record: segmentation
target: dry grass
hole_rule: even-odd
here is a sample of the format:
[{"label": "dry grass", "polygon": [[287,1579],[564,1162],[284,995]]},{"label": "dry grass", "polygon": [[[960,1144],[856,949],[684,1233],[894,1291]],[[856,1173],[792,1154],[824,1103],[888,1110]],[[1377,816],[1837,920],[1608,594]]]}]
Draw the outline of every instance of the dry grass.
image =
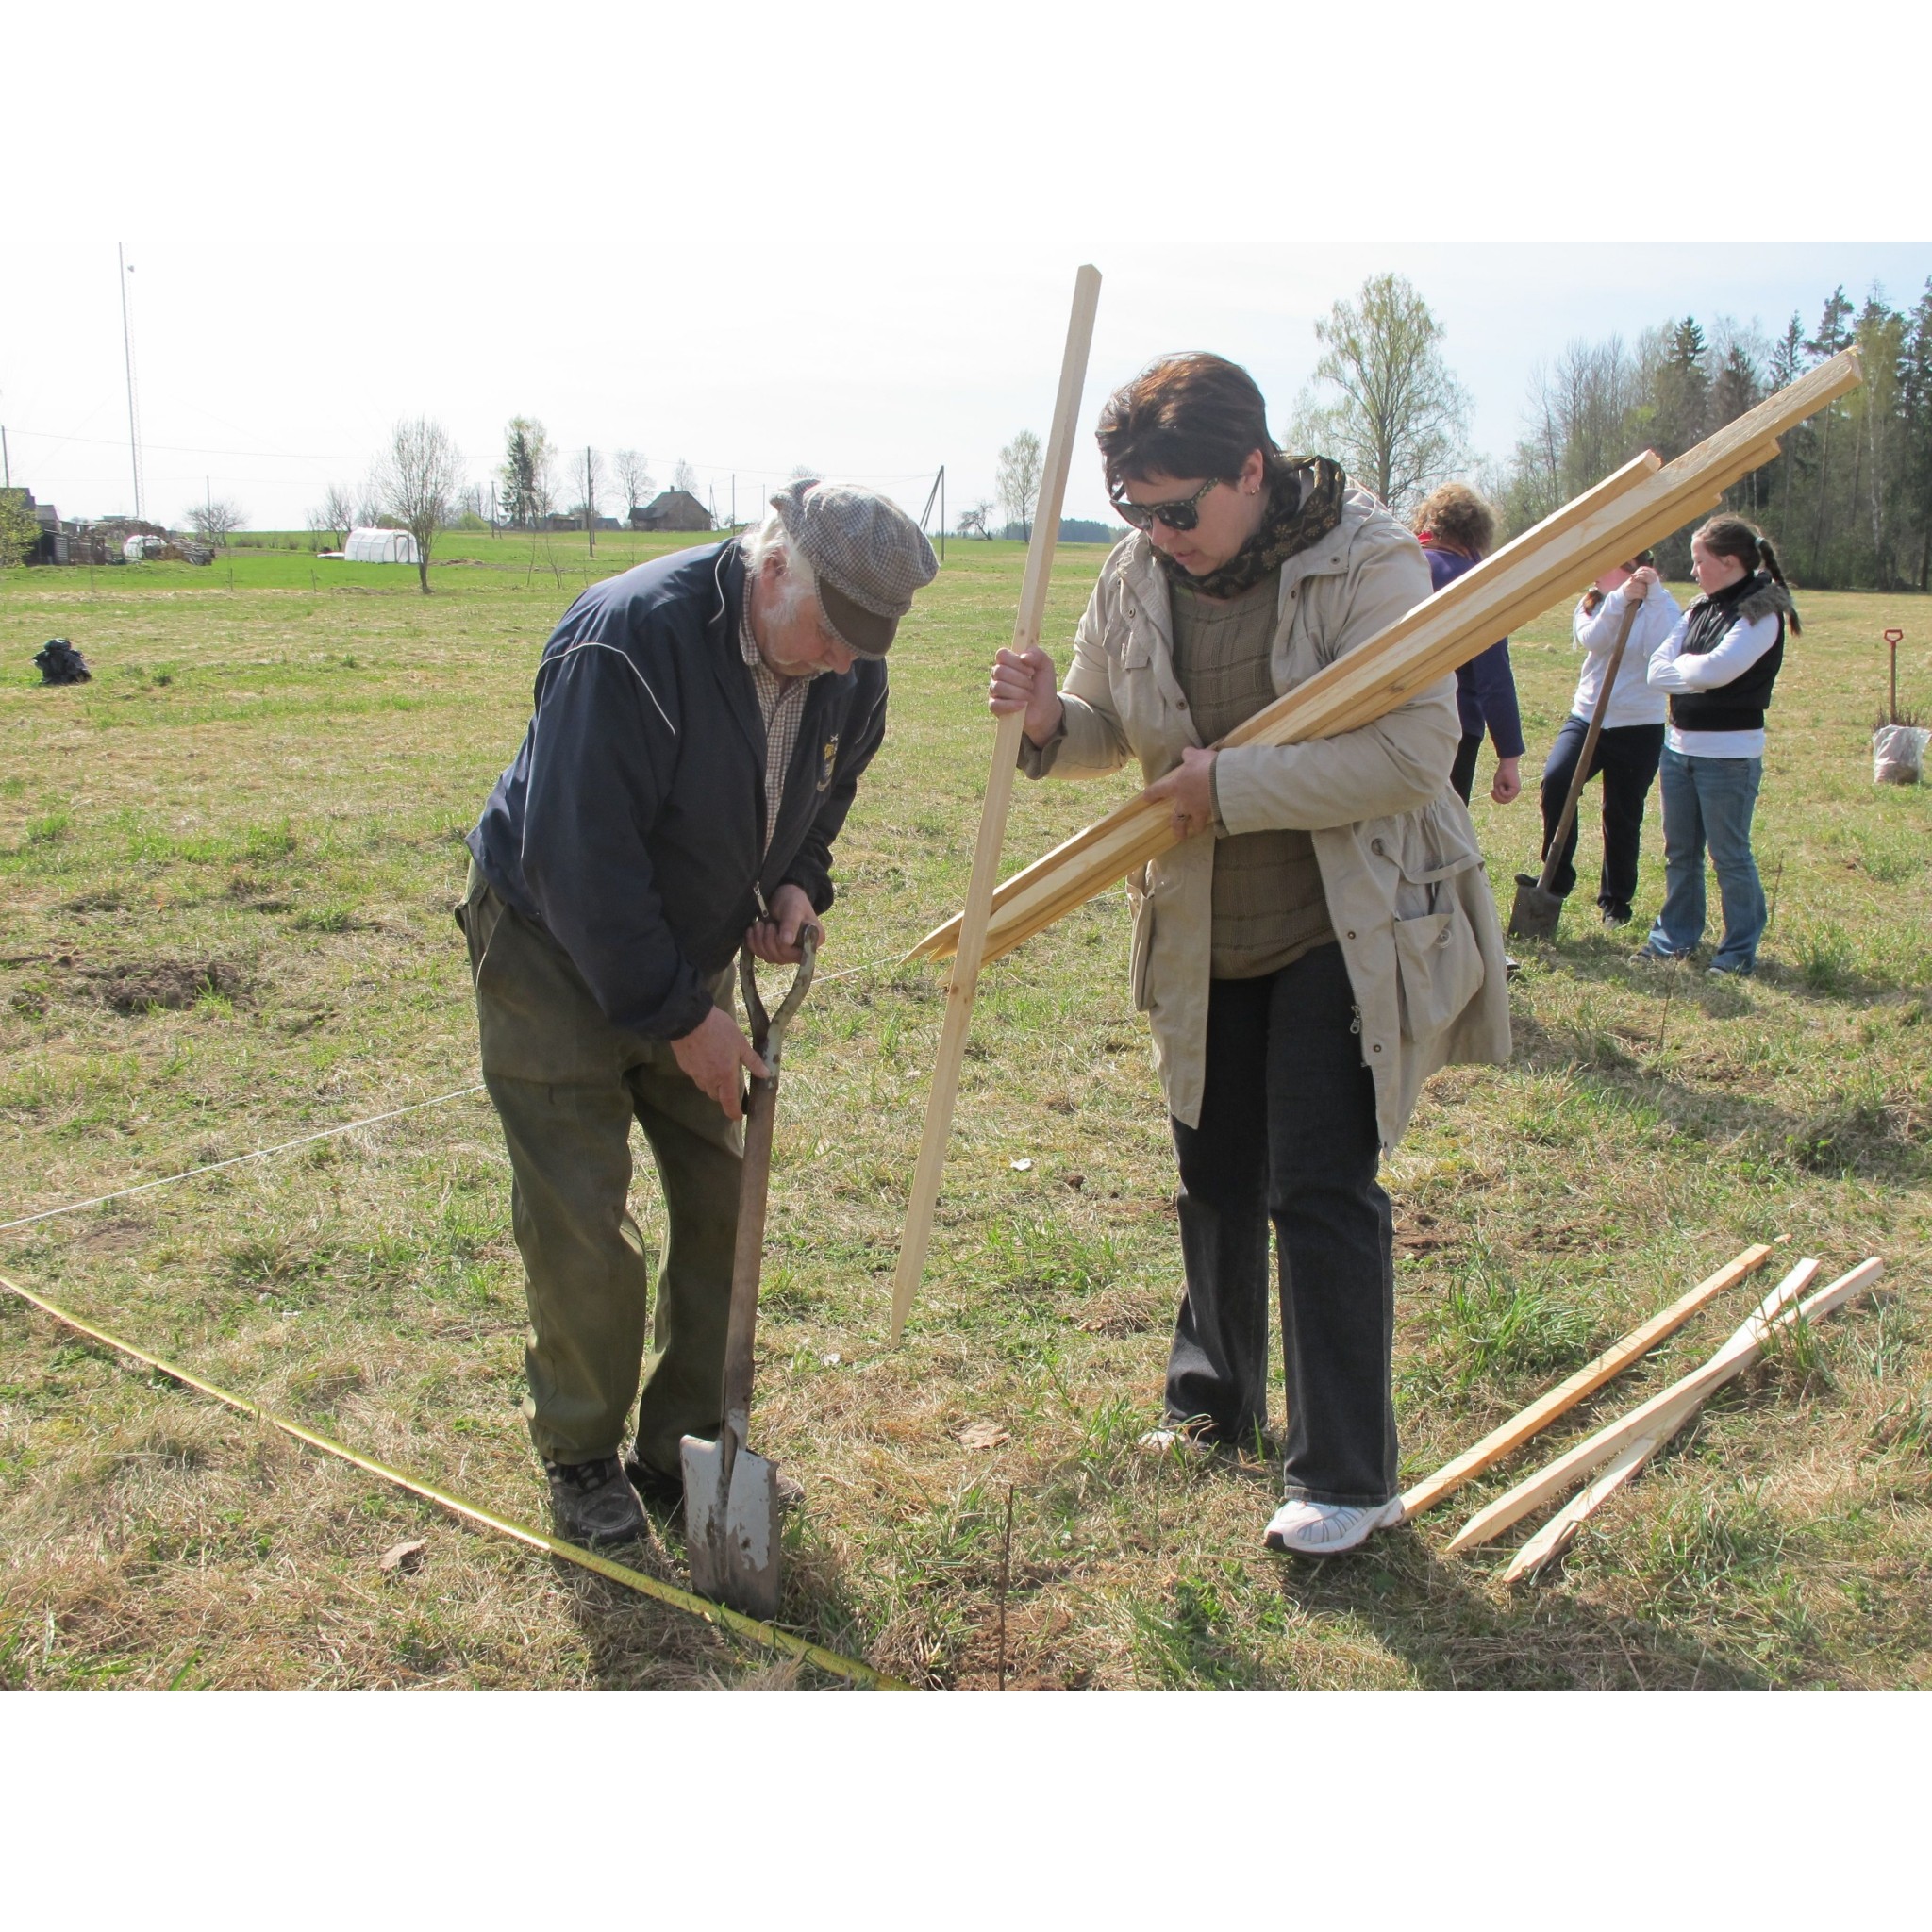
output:
[{"label": "dry grass", "polygon": [[[887,963],[959,899],[988,741],[977,695],[1018,589],[1016,546],[960,545],[895,651],[893,729],[847,829],[826,974],[787,1054],[755,1434],[809,1492],[790,1548],[789,1622],[812,1638],[937,1686],[994,1682],[1007,1494],[1015,1500],[1007,1621],[1008,1679],[1030,1685],[1923,1684],[1932,1675],[1932,1364],[1924,1282],[1932,1075],[1927,794],[1871,788],[1865,729],[1892,605],[1816,595],[1780,691],[1757,842],[1780,896],[1760,977],[1747,986],[1678,978],[1660,1051],[1664,987],[1574,908],[1554,946],[1525,949],[1513,1066],[1440,1076],[1396,1157],[1405,1472],[1429,1469],[1747,1241],[1780,1232],[1836,1272],[1872,1250],[1890,1257],[1883,1291],[1741,1382],[1590,1526],[1558,1571],[1530,1591],[1501,1587],[1502,1553],[1446,1558],[1447,1535],[1529,1459],[1343,1564],[1281,1562],[1257,1547],[1274,1485],[1266,1465],[1146,1459],[1133,1441],[1155,1418],[1178,1271],[1171,1154],[1143,1033],[1124,996],[1124,907],[1091,905],[987,974],[927,1280],[906,1350],[884,1345],[890,1274],[941,1013],[936,976]],[[234,589],[186,571],[0,577],[7,681],[0,684],[0,1121],[10,1180],[0,1220],[446,1091],[475,1079],[474,1022],[453,924],[466,827],[524,726],[534,656],[569,587],[484,545],[485,565],[440,575],[437,593],[303,585],[308,564],[241,558]],[[663,1609],[477,1533],[107,1356],[7,1297],[0,1304],[0,1681],[25,1684],[667,1685],[817,1682]],[[541,1481],[518,1423],[523,1319],[501,1143],[480,1097],[0,1239],[0,1270],[224,1384],[515,1517],[541,1520]],[[1531,745],[1550,741],[1573,675],[1557,613],[1518,641]],[[1124,787],[1023,789],[1008,842],[1016,863],[1098,814]],[[1681,1373],[1742,1318],[1740,1290],[1575,1420],[1578,1430]],[[1502,890],[1536,844],[1529,802],[1478,812]],[[98,673],[77,692],[32,685],[31,650],[69,634]],[[1067,636],[1100,553],[1063,555],[1049,635]],[[422,1565],[384,1574],[381,1553],[420,1535]],[[1655,813],[1641,906],[1661,891]],[[671,1535],[646,1564],[682,1577]]]}]

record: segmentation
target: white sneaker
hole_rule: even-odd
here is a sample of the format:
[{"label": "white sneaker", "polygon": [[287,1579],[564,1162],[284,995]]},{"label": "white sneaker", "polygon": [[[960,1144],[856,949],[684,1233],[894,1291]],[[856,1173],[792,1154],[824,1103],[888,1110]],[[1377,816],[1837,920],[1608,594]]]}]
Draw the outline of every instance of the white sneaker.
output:
[{"label": "white sneaker", "polygon": [[1164,1426],[1144,1431],[1137,1440],[1137,1448],[1151,1455],[1164,1455],[1177,1450],[1187,1456],[1200,1457],[1209,1454],[1212,1446],[1199,1435],[1178,1426]]},{"label": "white sneaker", "polygon": [[1398,1524],[1404,1518],[1399,1496],[1377,1507],[1331,1505],[1297,1497],[1288,1499],[1268,1524],[1264,1540],[1267,1547],[1279,1552],[1316,1556],[1340,1554],[1357,1547],[1374,1530]]}]

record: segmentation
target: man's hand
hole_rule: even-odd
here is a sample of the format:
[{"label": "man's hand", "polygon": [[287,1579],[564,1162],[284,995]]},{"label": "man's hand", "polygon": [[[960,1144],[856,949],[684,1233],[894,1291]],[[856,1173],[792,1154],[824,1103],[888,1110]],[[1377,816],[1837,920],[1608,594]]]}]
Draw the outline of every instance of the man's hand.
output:
[{"label": "man's hand", "polygon": [[1521,791],[1521,784],[1518,757],[1499,758],[1491,790],[1491,800],[1499,805],[1507,805],[1517,798]]},{"label": "man's hand", "polygon": [[1657,572],[1653,567],[1646,565],[1634,572],[1623,587],[1626,600],[1630,603],[1641,603],[1650,590],[1660,581]]},{"label": "man's hand", "polygon": [[758,1078],[768,1077],[769,1070],[729,1013],[715,1005],[701,1024],[691,1032],[670,1042],[680,1068],[701,1091],[716,1102],[730,1121],[741,1119],[741,1069]]},{"label": "man's hand", "polygon": [[997,654],[989,682],[989,708],[996,717],[1023,711],[1024,735],[1038,747],[1043,746],[1060,727],[1063,706],[1058,694],[1054,662],[1044,651],[1035,644],[1020,654],[1003,647]]},{"label": "man's hand", "polygon": [[1175,837],[1184,840],[1212,828],[1215,816],[1211,775],[1216,751],[1191,746],[1183,748],[1181,764],[1145,789],[1146,799],[1169,806]]},{"label": "man's hand", "polygon": [[770,917],[755,923],[745,933],[745,942],[757,958],[771,964],[797,964],[802,958],[800,936],[808,925],[816,932],[816,944],[823,946],[825,932],[803,889],[794,884],[785,884],[774,891],[770,905]]}]

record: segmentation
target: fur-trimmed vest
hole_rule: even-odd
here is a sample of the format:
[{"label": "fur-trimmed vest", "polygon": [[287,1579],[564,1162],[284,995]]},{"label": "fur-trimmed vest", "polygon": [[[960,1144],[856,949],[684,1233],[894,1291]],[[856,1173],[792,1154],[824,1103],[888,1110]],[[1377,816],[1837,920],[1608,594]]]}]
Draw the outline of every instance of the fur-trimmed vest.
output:
[{"label": "fur-trimmed vest", "polygon": [[1704,691],[1672,693],[1670,701],[1671,722],[1681,730],[1751,732],[1762,729],[1774,686],[1782,664],[1787,617],[1796,615],[1787,589],[1761,571],[1713,595],[1697,599],[1689,608],[1686,639],[1678,654],[1681,658],[1704,655],[1714,649],[1735,626],[1774,613],[1778,620],[1777,637],[1773,646],[1731,682]]}]

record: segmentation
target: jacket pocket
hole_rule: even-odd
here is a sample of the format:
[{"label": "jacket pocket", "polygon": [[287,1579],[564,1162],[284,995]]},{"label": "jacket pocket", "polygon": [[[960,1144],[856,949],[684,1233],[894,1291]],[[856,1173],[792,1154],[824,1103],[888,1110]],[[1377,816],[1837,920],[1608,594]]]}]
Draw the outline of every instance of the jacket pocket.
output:
[{"label": "jacket pocket", "polygon": [[1481,951],[1467,913],[1454,889],[1439,890],[1437,897],[1447,908],[1394,921],[1400,1034],[1414,1042],[1429,1041],[1450,1028],[1479,990],[1485,974]]},{"label": "jacket pocket", "polygon": [[1149,1010],[1148,986],[1149,969],[1155,928],[1155,901],[1152,892],[1143,889],[1136,906],[1130,950],[1130,996],[1135,1010],[1144,1012]]}]

